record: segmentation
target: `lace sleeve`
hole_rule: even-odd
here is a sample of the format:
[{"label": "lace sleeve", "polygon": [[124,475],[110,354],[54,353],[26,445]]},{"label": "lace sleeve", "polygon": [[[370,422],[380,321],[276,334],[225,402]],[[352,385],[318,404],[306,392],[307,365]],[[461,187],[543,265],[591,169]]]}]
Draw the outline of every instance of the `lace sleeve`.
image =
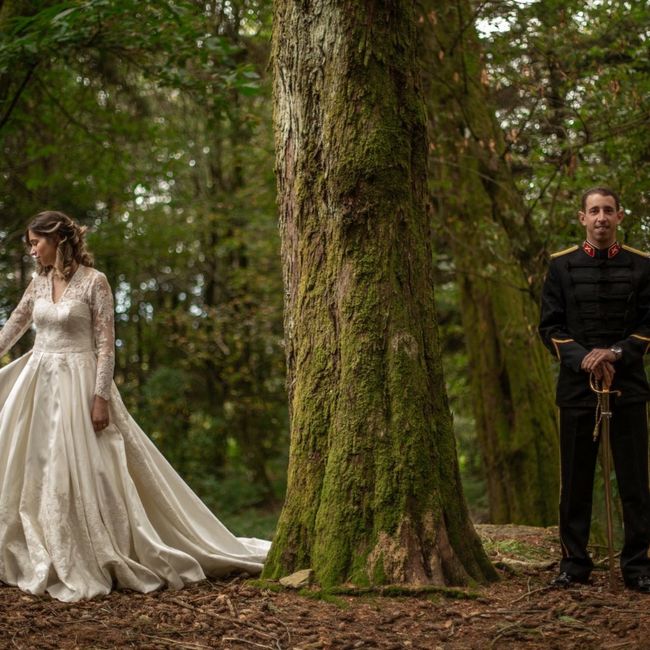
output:
[{"label": "lace sleeve", "polygon": [[114,324],[114,306],[111,288],[104,274],[98,273],[93,282],[91,296],[91,306],[95,346],[97,354],[97,368],[95,388],[94,394],[108,400],[110,397],[111,387],[113,379],[115,356],[114,347],[115,343]]},{"label": "lace sleeve", "polygon": [[32,315],[34,299],[34,281],[32,279],[18,305],[0,331],[0,357],[7,353],[28,329],[32,322]]}]

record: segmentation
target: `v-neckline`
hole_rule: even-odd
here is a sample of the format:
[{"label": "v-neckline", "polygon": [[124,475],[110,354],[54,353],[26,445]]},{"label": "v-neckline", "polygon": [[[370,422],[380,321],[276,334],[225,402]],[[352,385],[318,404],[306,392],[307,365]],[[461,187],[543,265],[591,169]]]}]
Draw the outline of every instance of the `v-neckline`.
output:
[{"label": "v-neckline", "polygon": [[56,301],[54,299],[54,291],[53,276],[54,270],[52,269],[48,275],[49,283],[49,294],[50,300],[53,305],[59,304],[63,299],[82,265],[78,263],[77,267],[70,278],[68,282],[65,286],[62,293]]}]

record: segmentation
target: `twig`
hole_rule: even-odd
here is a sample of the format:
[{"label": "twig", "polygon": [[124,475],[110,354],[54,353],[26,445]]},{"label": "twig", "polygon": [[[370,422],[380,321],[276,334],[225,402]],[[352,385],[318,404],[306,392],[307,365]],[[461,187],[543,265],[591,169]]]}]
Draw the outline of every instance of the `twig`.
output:
[{"label": "twig", "polygon": [[168,601],[181,607],[189,610],[193,612],[197,611],[195,607],[186,603],[179,599],[173,597],[168,599]]},{"label": "twig", "polygon": [[613,610],[617,612],[624,613],[628,613],[632,614],[639,615],[644,611],[643,609],[639,610],[629,609],[625,609],[618,607],[610,606],[606,605],[602,605],[603,608]]},{"label": "twig", "polygon": [[200,596],[196,598],[191,599],[191,603],[195,603],[206,600],[215,600],[217,596],[214,595],[216,594],[207,594],[209,595]]},{"label": "twig", "polygon": [[8,107],[4,115],[0,120],[0,129],[2,129],[9,119],[11,114],[15,108],[21,95],[25,89],[38,64],[34,62],[28,70],[19,87]]},{"label": "twig", "polygon": [[597,632],[592,628],[583,623],[576,619],[573,619],[569,621],[559,619],[560,626],[567,626],[573,628],[581,629],[587,632],[593,636],[597,636]]},{"label": "twig", "polygon": [[238,614],[235,607],[232,602],[231,599],[226,596],[225,599],[226,603],[231,614],[234,618],[237,618]]},{"label": "twig", "polygon": [[347,587],[343,586],[312,592],[315,595],[324,594],[338,596],[364,596],[373,595],[391,597],[399,596],[410,597],[419,597],[431,594],[438,594],[452,598],[471,600],[479,597],[478,593],[466,591],[459,588],[448,587],[444,587],[433,585],[425,585],[417,587],[408,587],[400,585],[384,585],[372,587]]},{"label": "twig", "polygon": [[522,623],[528,618],[530,618],[531,616],[525,617],[518,621],[501,629],[497,635],[493,639],[489,647],[494,647],[497,641],[502,637],[506,635],[510,632],[521,626]]},{"label": "twig", "polygon": [[[218,588],[225,589],[234,583],[234,581],[239,579],[239,577],[236,577],[235,580],[225,581],[223,580],[221,581],[217,579],[206,577],[205,581],[209,584],[211,588],[215,590]],[[206,598],[209,596],[204,596],[201,598]]]},{"label": "twig", "polygon": [[234,637],[222,637],[221,641],[224,642],[230,641],[231,642],[246,643],[257,647],[262,648],[273,650],[273,646],[269,646],[260,644],[246,639]]},{"label": "twig", "polygon": [[[272,617],[283,626],[284,626],[286,632],[287,638],[287,642],[290,646],[291,642],[291,635],[289,626],[282,620],[276,616]],[[278,643],[279,645],[279,640]]]},{"label": "twig", "polygon": [[554,587],[551,585],[545,585],[547,586],[540,587],[536,589],[528,591],[527,593],[510,602],[511,605],[516,603],[528,597],[532,594],[540,592],[547,591]]},{"label": "twig", "polygon": [[545,570],[551,568],[556,562],[555,560],[537,561],[528,561],[509,558],[502,556],[497,556],[496,562],[504,565],[510,568],[518,568],[534,570]]},{"label": "twig", "polygon": [[227,616],[211,612],[207,610],[201,609],[197,609],[202,614],[216,618],[227,622],[232,623],[243,626],[248,627],[258,632],[260,635],[270,639],[275,639],[276,637],[268,633],[263,629],[255,624],[240,620],[236,618],[232,618]]},{"label": "twig", "polygon": [[233,604],[229,598],[225,597],[228,608],[233,618],[232,619],[212,612],[201,607],[196,607],[184,602],[177,598],[169,598],[167,602],[171,603],[193,612],[210,616],[250,627],[268,638],[276,638],[271,635],[267,635],[263,629],[253,624],[238,619],[238,614]]},{"label": "twig", "polygon": [[201,644],[192,643],[177,641],[163,637],[142,633],[141,632],[141,636],[154,639],[161,642],[192,649],[203,649],[210,650],[210,646],[201,645]]},{"label": "twig", "polygon": [[[597,567],[602,566],[609,563],[609,559],[608,557],[604,557],[593,564]],[[614,558],[620,557],[620,552],[614,554]]]},{"label": "twig", "polygon": [[527,211],[525,216],[528,218],[532,215],[538,202],[540,201],[545,194],[548,188],[553,182],[563,166],[563,158],[561,158],[560,165],[556,165],[548,180],[541,189],[538,195],[535,199],[532,204]]}]

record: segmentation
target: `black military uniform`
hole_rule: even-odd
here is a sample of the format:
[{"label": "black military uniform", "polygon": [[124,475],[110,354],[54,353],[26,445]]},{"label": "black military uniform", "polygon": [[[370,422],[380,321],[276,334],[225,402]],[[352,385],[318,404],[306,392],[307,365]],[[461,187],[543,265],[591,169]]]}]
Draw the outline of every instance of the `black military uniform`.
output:
[{"label": "black military uniform", "polygon": [[602,251],[585,242],[552,256],[542,295],[540,333],[545,344],[561,362],[556,401],[560,409],[561,484],[560,533],[563,554],[560,569],[582,582],[587,579],[594,565],[587,552],[591,516],[593,484],[599,439],[593,442],[597,396],[589,387],[589,374],[581,369],[582,360],[592,348],[611,348],[621,355],[616,362],[612,391],[620,391],[620,395],[611,397],[612,415],[610,437],[618,488],[623,507],[625,540],[621,556],[621,568],[626,584],[631,585],[642,576],[650,576],[648,549],[650,542],[650,495],[648,487],[648,440],[646,406],[650,393],[642,359],[650,347],[650,258],[645,254],[617,243]]}]

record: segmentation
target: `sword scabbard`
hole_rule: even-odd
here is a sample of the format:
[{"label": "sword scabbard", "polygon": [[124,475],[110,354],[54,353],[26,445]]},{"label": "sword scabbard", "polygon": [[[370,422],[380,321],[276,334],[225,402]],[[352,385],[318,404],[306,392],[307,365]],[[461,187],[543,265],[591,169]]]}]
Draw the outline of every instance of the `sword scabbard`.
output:
[{"label": "sword scabbard", "polygon": [[611,469],[610,460],[610,421],[612,414],[610,407],[610,393],[620,395],[620,391],[610,391],[609,387],[605,388],[598,385],[598,381],[592,373],[590,377],[590,387],[597,394],[596,422],[594,430],[594,442],[598,441],[599,429],[602,440],[601,451],[601,458],[603,473],[605,498],[608,551],[610,589],[615,590],[614,561],[613,519],[612,512],[612,502],[610,476]]}]

